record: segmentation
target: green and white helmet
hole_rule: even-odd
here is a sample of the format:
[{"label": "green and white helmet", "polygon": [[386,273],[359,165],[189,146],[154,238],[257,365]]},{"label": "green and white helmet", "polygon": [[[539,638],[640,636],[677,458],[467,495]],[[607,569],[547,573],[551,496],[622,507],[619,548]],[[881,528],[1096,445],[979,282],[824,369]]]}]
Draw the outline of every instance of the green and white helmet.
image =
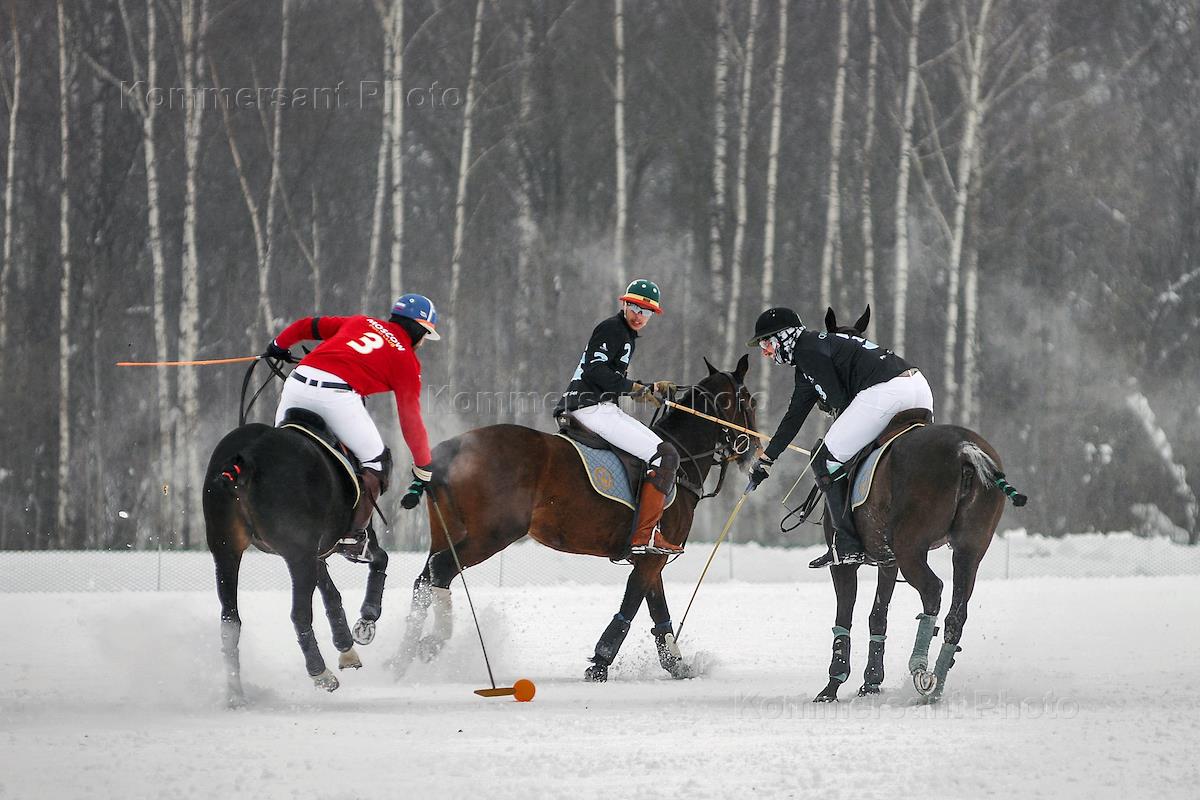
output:
[{"label": "green and white helmet", "polygon": [[654,282],[644,279],[638,279],[631,282],[624,293],[619,299],[624,302],[628,302],[650,310],[657,314],[661,314],[660,295],[659,287]]}]

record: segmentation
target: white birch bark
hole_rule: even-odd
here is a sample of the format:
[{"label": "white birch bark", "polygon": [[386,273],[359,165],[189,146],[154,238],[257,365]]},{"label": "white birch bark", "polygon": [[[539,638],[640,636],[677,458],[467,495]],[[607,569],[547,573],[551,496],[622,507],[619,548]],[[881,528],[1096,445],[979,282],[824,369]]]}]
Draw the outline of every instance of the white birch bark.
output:
[{"label": "white birch bark", "polygon": [[[979,350],[978,321],[978,246],[975,237],[971,237],[967,243],[964,261],[963,296],[963,382],[961,390],[961,417],[963,425],[974,429],[980,424],[978,354]],[[979,184],[982,147],[982,135],[976,141],[972,170],[978,177],[973,183],[968,202],[971,229],[978,231],[980,188]]]},{"label": "white birch bark", "polygon": [[894,256],[894,270],[895,274],[893,331],[891,347],[894,351],[902,353],[905,345],[906,325],[906,312],[909,268],[907,227],[908,223],[908,198],[913,150],[913,125],[918,73],[918,49],[920,20],[925,0],[912,0],[907,55],[905,90],[901,113],[900,138],[898,153],[899,158],[895,210],[896,242]]},{"label": "white birch bark", "polygon": [[938,403],[946,421],[959,421],[957,404],[959,388],[956,371],[956,360],[959,326],[959,294],[962,250],[965,233],[966,209],[975,154],[975,142],[982,112],[980,101],[980,87],[986,28],[992,0],[982,0],[977,26],[973,30],[969,23],[963,25],[966,79],[967,83],[963,140],[960,146],[955,173],[956,179],[951,242],[948,263],[948,300],[943,349],[943,391]]},{"label": "white birch bark", "polygon": [[820,308],[833,305],[833,281],[837,258],[840,251],[840,159],[841,155],[848,40],[849,0],[839,0],[839,23],[837,67],[836,71],[832,114],[830,126],[830,166],[828,175],[826,221],[820,273]]},{"label": "white birch bark", "polygon": [[405,104],[403,63],[404,55],[404,0],[392,0],[391,42],[390,46],[392,79],[391,90],[392,100],[389,130],[392,232],[389,268],[390,302],[403,292],[403,277],[402,268],[405,202],[404,195],[403,145]]},{"label": "white birch bark", "polygon": [[[481,50],[481,41],[484,0],[477,0],[473,28],[471,56],[463,118],[463,131],[461,143],[455,205],[455,222],[451,268],[449,305],[451,325],[456,325],[461,278],[462,255],[466,221],[466,203],[471,150],[473,115],[476,98],[478,69]],[[448,374],[454,377],[457,373],[457,359],[459,344],[456,340],[451,342],[448,364]]]},{"label": "white birch bark", "polygon": [[68,50],[68,24],[64,0],[57,0],[60,154],[59,221],[60,245],[59,252],[61,271],[59,294],[58,355],[59,380],[58,415],[58,451],[55,537],[60,547],[66,546],[69,527],[71,439],[70,399],[71,395],[71,332],[70,328],[72,280],[70,162],[70,115],[75,71]]},{"label": "white birch bark", "polygon": [[875,297],[875,248],[874,243],[871,171],[875,132],[876,94],[879,43],[876,0],[866,0],[868,24],[868,57],[863,149],[862,154],[862,176],[860,194],[861,232],[863,247],[863,259],[862,270],[864,299],[868,307],[877,308]]},{"label": "white birch bark", "polygon": [[392,14],[385,19],[384,49],[385,94],[381,120],[379,144],[377,152],[371,233],[369,241],[367,269],[362,287],[361,306],[365,309],[371,307],[371,300],[378,274],[383,235],[384,207],[387,197],[387,181],[389,166],[390,142],[390,119],[394,97],[390,89],[391,83],[390,71],[392,62],[391,43],[391,34],[385,30],[392,24]]},{"label": "white birch bark", "polygon": [[741,276],[747,214],[747,157],[749,141],[749,113],[752,97],[752,85],[755,41],[759,4],[759,0],[751,0],[744,61],[742,71],[741,98],[739,112],[739,140],[737,160],[738,182],[736,190],[735,211],[735,231],[730,276],[730,287],[726,298],[725,349],[725,364],[733,363],[736,345],[740,338],[738,334],[738,314],[741,297]]},{"label": "white birch bark", "polygon": [[[13,68],[11,89],[7,91],[9,108],[4,194],[4,237],[2,255],[0,259],[0,354],[7,353],[8,306],[8,285],[13,266],[14,213],[17,149],[22,94],[23,64],[21,45],[21,33],[18,27],[15,6],[10,6],[10,15],[13,44]],[[0,379],[7,359],[0,357]]]},{"label": "white birch bark", "polygon": [[[184,130],[185,181],[181,285],[182,291],[179,316],[179,354],[181,360],[193,360],[197,357],[199,338],[199,262],[197,238],[199,151],[202,121],[205,111],[196,91],[208,20],[208,0],[181,0],[181,35],[184,59],[183,82],[185,91]],[[189,545],[191,521],[200,519],[200,488],[202,482],[199,447],[181,446],[185,501],[187,509],[179,529],[184,547]],[[176,441],[183,442],[199,427],[198,398],[198,373],[193,369],[184,369],[179,376],[179,392],[182,409]]]},{"label": "white birch bark", "polygon": [[[156,360],[164,361],[170,358],[167,331],[165,292],[166,271],[161,222],[159,177],[155,136],[158,109],[154,103],[146,103],[144,93],[131,92],[130,97],[141,118],[143,152],[147,190],[147,226],[152,269],[152,309]],[[158,468],[162,480],[170,480],[174,472],[174,456],[172,444],[172,399],[170,393],[169,369],[157,369],[156,376],[159,445]],[[156,0],[147,0],[146,59],[145,86],[158,89],[157,49],[158,45]],[[135,81],[142,81],[142,70],[134,48],[135,36],[125,0],[118,1]],[[168,522],[164,517],[159,523],[165,527]]]},{"label": "white birch bark", "polygon": [[614,0],[615,79],[614,84],[614,120],[616,152],[616,221],[614,239],[614,273],[618,278],[626,272],[625,260],[627,216],[627,180],[626,151],[625,110],[624,48],[624,27],[623,0]]},{"label": "white birch bark", "polygon": [[[789,0],[779,0],[777,50],[773,80],[771,121],[768,153],[767,192],[763,240],[764,254],[763,261],[762,290],[763,306],[772,305],[775,258],[776,205],[782,112],[782,94],[787,52],[788,10]],[[758,406],[763,414],[769,417],[769,370],[760,370]]]},{"label": "white birch bark", "polygon": [[1174,482],[1173,490],[1183,503],[1185,511],[1185,526],[1189,536],[1189,544],[1196,544],[1199,540],[1197,522],[1200,507],[1195,494],[1188,483],[1185,467],[1174,459],[1172,447],[1166,433],[1159,424],[1147,398],[1138,391],[1126,396],[1126,404],[1137,419],[1150,442]]},{"label": "white birch bark", "polygon": [[[713,120],[714,130],[713,162],[712,166],[713,178],[710,212],[708,263],[712,293],[714,297],[724,297],[724,261],[722,239],[725,211],[727,138],[726,125],[726,97],[727,93],[729,17],[728,0],[717,0],[718,11],[716,41],[717,47],[714,80]],[[718,342],[722,339],[721,323],[725,320],[719,315],[714,315],[716,319]]]},{"label": "white birch bark", "polygon": [[[270,278],[275,247],[275,218],[281,183],[282,103],[276,103],[274,110],[271,134],[271,165],[264,230],[265,236],[265,252],[259,267],[258,281],[259,303],[262,314],[263,340],[274,335],[277,324],[272,310],[270,294]],[[293,0],[281,0],[281,23],[280,56],[277,89],[281,96],[285,92],[288,69],[291,14]]]},{"label": "white birch bark", "polygon": [[[532,126],[533,100],[533,67],[534,63],[533,24],[530,11],[527,7],[522,19],[521,42],[522,62],[519,94],[518,133],[513,138],[514,155],[518,168],[517,215],[517,286],[525,287],[531,286],[535,246],[539,238],[538,224],[533,209],[533,177],[524,142]],[[518,303],[516,309],[516,379],[518,391],[524,391],[529,377],[529,348],[524,344],[531,342],[531,311],[529,303]]]},{"label": "white birch bark", "polygon": [[319,217],[319,205],[316,187],[314,184],[311,188],[311,249],[312,257],[310,261],[310,266],[312,275],[313,297],[313,308],[319,312],[323,305],[322,279]]}]

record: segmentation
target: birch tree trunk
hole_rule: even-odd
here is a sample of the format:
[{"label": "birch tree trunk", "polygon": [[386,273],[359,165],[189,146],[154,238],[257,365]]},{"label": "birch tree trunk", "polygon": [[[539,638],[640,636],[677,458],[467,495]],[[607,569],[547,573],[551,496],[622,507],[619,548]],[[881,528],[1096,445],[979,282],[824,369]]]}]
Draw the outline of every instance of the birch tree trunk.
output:
[{"label": "birch tree trunk", "polygon": [[68,51],[68,25],[64,0],[57,1],[59,101],[60,165],[60,217],[59,224],[61,273],[59,295],[59,351],[58,456],[55,538],[60,548],[68,545],[70,491],[71,433],[71,338],[70,333],[72,278],[70,169],[70,117],[75,68]]},{"label": "birch tree trunk", "polygon": [[383,234],[384,206],[387,199],[387,189],[390,147],[390,121],[394,96],[391,90],[390,72],[392,61],[390,28],[393,14],[385,18],[384,49],[384,59],[385,91],[377,156],[371,232],[369,243],[367,268],[362,287],[361,308],[370,308],[378,272]]},{"label": "birch tree trunk", "polygon": [[[772,305],[773,286],[775,262],[775,234],[777,185],[782,113],[782,94],[787,52],[788,10],[789,0],[779,0],[777,51],[773,78],[772,109],[768,155],[767,188],[763,242],[764,249],[762,283],[763,306]],[[763,368],[760,372],[758,407],[769,417],[769,371]]]},{"label": "birch tree trunk", "polygon": [[751,0],[745,52],[742,74],[741,97],[739,112],[739,141],[737,161],[738,178],[735,213],[736,219],[730,278],[730,287],[726,302],[726,321],[724,335],[726,345],[724,363],[732,364],[738,337],[738,314],[741,297],[741,275],[747,215],[747,156],[749,141],[749,113],[752,97],[752,85],[755,41],[759,4],[759,0]]},{"label": "birch tree trunk", "polygon": [[982,149],[982,135],[977,138],[972,169],[977,178],[972,185],[968,202],[970,226],[977,234],[968,239],[965,257],[963,287],[964,304],[963,313],[963,378],[960,416],[965,427],[977,428],[980,422],[979,398],[978,337],[978,243],[980,194],[981,188],[979,184]]},{"label": "birch tree trunk", "polygon": [[820,307],[832,306],[833,273],[837,269],[836,258],[840,253],[840,158],[842,139],[846,69],[848,54],[848,34],[849,0],[839,0],[839,19],[838,54],[830,132],[830,165],[828,177],[826,225],[820,272]]},{"label": "birch tree trunk", "polygon": [[875,298],[875,256],[873,232],[871,178],[872,155],[875,134],[876,88],[879,43],[876,0],[866,0],[868,25],[868,58],[866,96],[865,128],[862,155],[862,179],[860,193],[861,232],[863,247],[862,279],[865,302],[868,307],[877,308]]},{"label": "birch tree trunk", "polygon": [[[517,217],[518,246],[517,251],[517,286],[523,288],[532,285],[534,252],[539,238],[538,224],[533,208],[533,174],[524,143],[533,123],[533,80],[534,58],[532,9],[527,5],[522,19],[521,42],[521,56],[522,60],[519,96],[518,134],[513,137],[514,154],[518,168]],[[529,384],[530,374],[529,350],[527,343],[531,342],[531,310],[528,303],[518,303],[516,309],[516,387],[519,392],[524,391]]]},{"label": "birch tree trunk", "polygon": [[405,105],[403,71],[404,47],[404,0],[393,0],[390,44],[392,82],[391,87],[392,98],[389,136],[390,156],[392,231],[389,272],[390,296],[389,303],[403,292],[402,266],[405,204],[404,195],[403,142]]},{"label": "birch tree trunk", "polygon": [[901,114],[898,173],[895,208],[895,220],[896,240],[894,256],[894,269],[895,275],[893,333],[891,347],[894,351],[904,353],[906,326],[906,311],[909,267],[907,226],[908,222],[908,198],[913,150],[913,126],[916,92],[918,80],[918,48],[920,19],[925,0],[912,0],[907,55],[905,90]]},{"label": "birch tree trunk", "polygon": [[311,262],[313,293],[313,308],[319,311],[323,305],[320,234],[319,224],[320,216],[317,190],[315,184],[311,188],[311,251],[312,255]]},{"label": "birch tree trunk", "polygon": [[943,391],[938,403],[946,421],[963,421],[957,417],[957,398],[959,387],[956,374],[956,356],[958,340],[959,293],[962,249],[965,234],[966,210],[975,150],[975,141],[982,114],[980,103],[980,87],[985,34],[992,0],[982,0],[977,26],[973,30],[968,21],[963,27],[965,54],[966,88],[964,130],[955,172],[956,179],[952,231],[948,264],[948,300],[943,349]]},{"label": "birch tree trunk", "polygon": [[[713,174],[712,194],[710,202],[710,214],[708,264],[712,293],[716,297],[724,297],[724,261],[722,241],[725,211],[727,134],[726,129],[726,99],[727,89],[729,21],[728,0],[717,0],[717,29],[716,40],[717,48],[714,81],[713,121],[714,125]],[[717,341],[723,340],[722,327],[723,317],[715,314]]]},{"label": "birch tree trunk", "polygon": [[[146,103],[144,93],[132,92],[130,97],[141,118],[143,154],[147,189],[147,227],[152,268],[152,307],[156,360],[169,361],[165,292],[166,271],[161,222],[157,152],[155,140],[157,113],[156,103]],[[170,392],[169,369],[156,369],[159,450],[158,465],[159,477],[168,481],[174,472],[174,456],[172,444],[172,400]],[[155,0],[147,0],[146,58],[145,85],[153,90],[158,88],[157,44],[157,14]],[[117,0],[129,50],[131,67],[136,82],[144,79],[134,45],[136,39],[125,0]],[[165,517],[158,522],[164,527],[169,523]]]},{"label": "birch tree trunk", "polygon": [[[14,4],[9,8],[13,43],[13,70],[11,90],[7,92],[9,104],[8,133],[4,191],[4,237],[2,255],[0,259],[0,353],[7,353],[8,305],[8,285],[13,266],[14,213],[17,149],[22,91],[23,65],[21,46],[21,33],[18,27],[16,8]],[[0,358],[0,380],[2,380],[6,358]]]},{"label": "birch tree trunk", "polygon": [[[474,20],[471,55],[463,120],[463,131],[461,143],[455,206],[455,222],[451,268],[449,305],[451,325],[457,326],[458,295],[460,291],[462,255],[466,221],[466,203],[468,180],[471,165],[470,161],[473,115],[476,98],[476,87],[481,48],[482,21],[484,9],[484,0],[477,0]],[[448,374],[452,381],[457,374],[457,359],[459,351],[459,337],[454,337],[449,350]]]},{"label": "birch tree trunk", "polygon": [[618,278],[626,272],[625,258],[627,217],[627,188],[625,112],[624,45],[624,29],[623,0],[614,0],[615,77],[614,84],[614,118],[616,153],[616,220],[614,240],[614,260],[615,274]]},{"label": "birch tree trunk", "polygon": [[1126,405],[1138,420],[1152,447],[1156,452],[1174,482],[1173,490],[1183,503],[1185,512],[1185,528],[1188,534],[1188,543],[1194,545],[1200,542],[1200,530],[1196,521],[1200,513],[1200,505],[1187,480],[1185,467],[1174,458],[1173,449],[1166,433],[1159,424],[1147,398],[1141,392],[1133,392],[1126,397]]},{"label": "birch tree trunk", "polygon": [[[259,266],[258,284],[259,296],[259,306],[262,312],[263,335],[260,339],[265,340],[277,332],[270,296],[270,277],[275,247],[275,215],[280,186],[282,127],[281,123],[282,103],[275,103],[271,134],[271,165],[264,230],[265,236],[265,250]],[[277,90],[281,96],[285,93],[288,69],[291,14],[293,0],[281,0],[281,23],[280,60],[277,85]]]},{"label": "birch tree trunk", "polygon": [[[199,151],[203,110],[196,93],[208,21],[208,0],[181,0],[181,34],[184,60],[183,81],[185,92],[184,131],[185,184],[183,231],[182,290],[179,318],[179,352],[181,360],[194,360],[197,356],[199,337],[199,263],[196,231],[197,223]],[[176,440],[182,451],[185,506],[186,510],[179,529],[183,548],[188,546],[192,521],[201,519],[200,501],[202,480],[199,448],[185,444],[189,433],[199,429],[198,398],[198,376],[196,370],[184,369],[179,375],[179,391],[182,410]]]}]

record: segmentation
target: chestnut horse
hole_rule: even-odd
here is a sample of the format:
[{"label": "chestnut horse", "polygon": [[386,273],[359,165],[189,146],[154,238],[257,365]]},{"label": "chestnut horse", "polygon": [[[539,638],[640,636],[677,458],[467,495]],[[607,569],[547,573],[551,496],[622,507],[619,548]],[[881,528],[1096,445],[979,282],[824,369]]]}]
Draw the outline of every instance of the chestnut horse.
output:
[{"label": "chestnut horse", "polygon": [[[1004,508],[1006,493],[1018,507],[1027,499],[1005,482],[999,455],[980,435],[963,427],[938,424],[915,428],[896,439],[879,460],[868,499],[854,511],[855,524],[869,554],[886,538],[896,555],[896,565],[878,569],[876,596],[869,619],[870,637],[868,660],[859,696],[878,693],[884,677],[884,656],[888,608],[899,573],[921,596],[924,612],[918,616],[918,631],[908,666],[917,692],[933,701],[940,698],[960,640],[979,565],[988,548]],[[839,687],[849,676],[850,632],[856,595],[858,564],[829,567],[838,603],[828,685],[814,698],[814,702],[836,702]],[[953,552],[952,597],[940,650],[932,674],[929,670],[929,646],[937,631],[943,583],[928,565],[927,552],[948,542]],[[838,328],[832,308],[826,314],[826,329],[832,333],[860,337],[869,321],[870,307],[851,328]],[[823,522],[827,543],[832,541],[833,529],[826,509]]]},{"label": "chestnut horse", "polygon": [[[433,451],[434,497],[446,523],[429,502],[430,552],[424,570],[415,581],[406,634],[392,665],[399,676],[417,655],[430,661],[451,634],[450,582],[459,571],[447,543],[447,526],[463,569],[480,563],[527,535],[554,550],[621,560],[628,558],[633,511],[595,493],[574,446],[560,437],[517,425],[504,424],[479,428],[439,444]],[[730,461],[744,466],[753,453],[748,437],[697,416],[671,408],[652,429],[677,448],[680,457],[677,497],[662,517],[661,527],[667,541],[682,545],[689,535],[697,503],[705,496],[703,485],[712,467],[721,465],[721,478]],[[633,565],[620,608],[599,639],[585,678],[603,682],[632,622],[644,599],[654,624],[653,631],[661,666],[677,679],[693,674],[678,654],[661,575],[667,556],[642,554],[629,559]],[[755,426],[752,400],[744,381],[749,360],[744,356],[732,372],[720,372],[705,360],[709,374],[695,386],[681,388],[677,403],[747,428]],[[430,606],[434,613],[431,633],[421,638]]]},{"label": "chestnut horse", "polygon": [[293,429],[253,423],[238,426],[216,445],[204,478],[203,504],[207,541],[216,566],[217,591],[221,606],[221,636],[230,706],[241,706],[245,701],[240,676],[239,646],[241,623],[237,602],[238,575],[243,552],[252,544],[265,552],[278,554],[286,561],[292,580],[291,617],[308,672],[316,687],[334,692],[340,681],[325,665],[312,628],[314,590],[320,591],[335,646],[339,653],[339,669],[362,667],[353,645],[370,643],[380,614],[388,557],[369,528],[371,564],[360,618],[351,632],[339,593],[319,555],[322,540],[330,540],[347,530],[354,504],[348,473],[312,437]]}]

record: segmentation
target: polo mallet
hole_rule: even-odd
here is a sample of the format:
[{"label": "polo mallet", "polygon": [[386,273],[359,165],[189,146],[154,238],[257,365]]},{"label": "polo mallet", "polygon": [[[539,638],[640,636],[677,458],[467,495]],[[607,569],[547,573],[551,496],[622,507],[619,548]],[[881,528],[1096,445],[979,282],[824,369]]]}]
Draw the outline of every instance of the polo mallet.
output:
[{"label": "polo mallet", "polygon": [[675,641],[677,644],[681,636],[684,625],[700,586],[716,554],[717,550],[730,531],[733,522],[751,491],[749,483],[731,513],[720,535],[714,544],[711,552],[694,589],[679,625],[675,633]]},{"label": "polo mallet", "polygon": [[486,697],[511,696],[515,694],[515,687],[497,687],[494,679],[481,630],[465,578],[465,574],[458,556],[451,534],[435,496],[435,491],[431,486],[428,495],[431,505],[435,510],[441,523],[450,551],[455,562],[459,577],[462,583],[477,632],[490,681],[491,688],[480,689],[474,690],[475,694]]},{"label": "polo mallet", "polygon": [[188,366],[209,365],[257,361],[264,356],[250,356],[203,360],[181,361],[123,362],[116,362],[115,366],[124,367],[137,367],[142,366],[146,367],[165,366]]}]

